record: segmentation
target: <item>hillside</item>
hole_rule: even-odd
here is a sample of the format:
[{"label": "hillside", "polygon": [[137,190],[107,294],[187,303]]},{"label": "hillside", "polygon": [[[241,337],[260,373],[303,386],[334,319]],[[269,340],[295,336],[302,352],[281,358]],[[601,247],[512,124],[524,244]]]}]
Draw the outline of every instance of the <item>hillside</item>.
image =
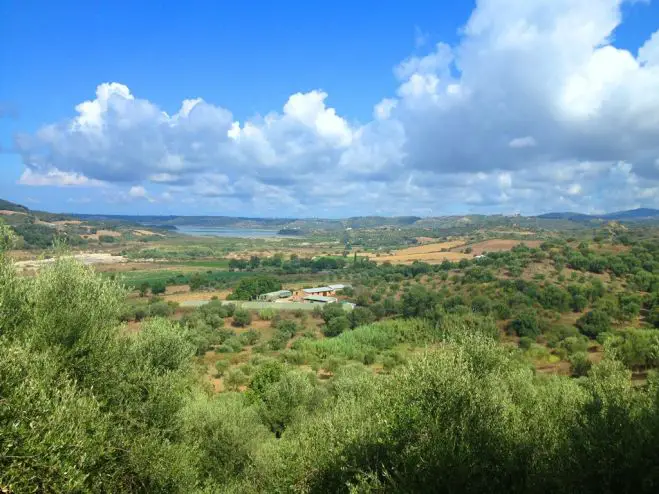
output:
[{"label": "hillside", "polygon": [[659,210],[648,208],[637,208],[637,209],[622,211],[599,215],[591,215],[573,212],[554,212],[543,214],[537,217],[541,219],[566,220],[578,222],[594,222],[606,220],[619,221],[633,221],[652,220],[659,219]]}]

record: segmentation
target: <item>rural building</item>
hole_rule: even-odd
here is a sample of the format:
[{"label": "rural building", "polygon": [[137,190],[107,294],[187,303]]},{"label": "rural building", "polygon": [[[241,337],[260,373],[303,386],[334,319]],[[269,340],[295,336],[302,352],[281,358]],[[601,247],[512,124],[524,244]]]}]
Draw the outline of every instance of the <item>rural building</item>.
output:
[{"label": "rural building", "polygon": [[258,298],[259,301],[265,301],[269,302],[284,298],[292,297],[292,292],[288,290],[278,290],[280,291],[271,292],[259,295]]},{"label": "rural building", "polygon": [[326,297],[335,295],[336,290],[328,286],[324,286],[322,287],[306,288],[302,289],[300,295],[305,296],[313,296],[317,295]]},{"label": "rural building", "polygon": [[325,304],[330,303],[335,303],[339,300],[337,298],[328,296],[312,295],[303,298],[304,302],[317,303]]},{"label": "rural building", "polygon": [[347,288],[351,288],[351,285],[343,284],[331,284],[327,286],[335,291],[335,292]]}]

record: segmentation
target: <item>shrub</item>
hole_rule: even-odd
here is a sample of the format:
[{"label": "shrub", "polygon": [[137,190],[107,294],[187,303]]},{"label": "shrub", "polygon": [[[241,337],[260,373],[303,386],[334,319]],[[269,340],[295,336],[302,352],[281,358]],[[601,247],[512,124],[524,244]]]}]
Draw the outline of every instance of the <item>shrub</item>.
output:
[{"label": "shrub", "polygon": [[238,391],[237,390],[248,383],[248,378],[239,368],[235,368],[228,371],[224,379],[224,383],[228,390]]},{"label": "shrub", "polygon": [[393,351],[388,351],[390,352],[386,352],[383,358],[383,369],[386,371],[391,371],[396,367],[405,363],[405,359],[402,355],[397,352]]},{"label": "shrub", "polygon": [[158,281],[154,282],[151,286],[151,292],[153,295],[157,295],[162,294],[166,292],[166,286],[164,282]]},{"label": "shrub", "polygon": [[589,359],[587,354],[583,352],[578,352],[571,356],[570,359],[571,369],[572,375],[578,377],[587,375],[591,368],[592,367],[592,363]]},{"label": "shrub", "polygon": [[267,321],[272,320],[277,313],[274,309],[263,309],[258,312],[259,319]]},{"label": "shrub", "polygon": [[610,316],[605,312],[596,308],[595,310],[589,312],[577,320],[576,325],[582,334],[595,339],[599,334],[610,330],[611,326]]},{"label": "shrub", "polygon": [[526,337],[521,337],[519,341],[519,346],[520,348],[525,350],[530,348],[535,341],[534,339],[524,336]]},{"label": "shrub", "polygon": [[520,314],[510,322],[510,327],[519,337],[528,337],[534,339],[540,334],[540,331],[537,318],[535,313],[531,311],[525,311]]},{"label": "shrub", "polygon": [[375,363],[376,359],[376,353],[372,350],[370,350],[363,354],[362,363],[365,365],[371,365]]},{"label": "shrub", "polygon": [[277,333],[268,343],[268,347],[269,346],[271,350],[276,351],[281,350],[285,348],[288,342],[289,338],[281,333]]},{"label": "shrub", "polygon": [[331,319],[323,326],[322,330],[324,335],[328,337],[334,337],[339,335],[350,328],[350,322],[346,316],[342,316],[338,317],[335,317]]},{"label": "shrub", "polygon": [[226,360],[219,360],[215,363],[216,375],[216,376],[221,377],[223,376],[230,366],[230,363]]},{"label": "shrub", "polygon": [[174,309],[166,302],[158,302],[149,305],[149,315],[153,317],[167,317],[174,313]]},{"label": "shrub", "polygon": [[296,334],[298,330],[298,326],[296,322],[292,320],[279,320],[275,325],[276,331],[284,337],[288,339],[292,338]]},{"label": "shrub", "polygon": [[634,369],[650,368],[659,366],[659,331],[655,329],[628,329],[619,331],[605,342],[605,348],[608,353],[612,353],[628,367]]},{"label": "shrub", "polygon": [[233,315],[233,325],[239,327],[244,327],[249,325],[252,321],[250,312],[244,309],[237,309]]},{"label": "shrub", "polygon": [[234,337],[229,338],[225,341],[223,346],[227,346],[231,348],[233,352],[237,353],[241,351],[243,349],[243,345],[239,337]]},{"label": "shrub", "polygon": [[246,332],[241,334],[239,337],[240,342],[244,345],[249,346],[256,344],[260,340],[261,335],[256,329],[250,329]]}]

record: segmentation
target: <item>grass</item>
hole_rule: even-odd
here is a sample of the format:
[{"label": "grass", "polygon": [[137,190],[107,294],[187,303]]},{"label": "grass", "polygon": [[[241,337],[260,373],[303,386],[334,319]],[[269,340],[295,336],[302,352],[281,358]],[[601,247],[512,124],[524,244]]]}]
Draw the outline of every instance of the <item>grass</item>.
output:
[{"label": "grass", "polygon": [[216,260],[199,260],[177,261],[173,261],[172,265],[178,266],[197,267],[202,267],[220,269],[228,269],[229,265],[229,260],[225,259],[218,259]]}]

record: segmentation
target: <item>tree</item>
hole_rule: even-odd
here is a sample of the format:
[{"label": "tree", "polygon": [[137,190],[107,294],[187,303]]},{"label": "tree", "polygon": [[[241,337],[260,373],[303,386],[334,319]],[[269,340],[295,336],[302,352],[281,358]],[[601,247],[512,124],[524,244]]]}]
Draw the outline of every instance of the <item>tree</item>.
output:
[{"label": "tree", "polygon": [[354,329],[356,327],[368,324],[374,321],[376,319],[372,311],[365,307],[357,307],[348,313],[348,318],[350,322],[350,327]]},{"label": "tree", "polygon": [[230,366],[230,362],[226,360],[218,360],[215,365],[216,372],[216,376],[221,377],[223,376]]},{"label": "tree", "polygon": [[338,303],[328,303],[330,304],[325,304],[322,308],[321,316],[325,322],[325,323],[329,322],[333,318],[345,316],[345,311],[342,305]]},{"label": "tree", "polygon": [[605,312],[596,308],[595,310],[589,312],[577,320],[576,325],[582,334],[592,338],[596,338],[601,333],[609,331],[611,327],[611,323],[610,316]]},{"label": "tree", "polygon": [[588,373],[592,366],[592,362],[589,360],[588,355],[584,352],[577,352],[570,357],[571,371],[573,376],[579,377],[584,376]]},{"label": "tree", "polygon": [[234,300],[252,300],[257,298],[261,294],[281,290],[282,286],[280,282],[275,278],[271,276],[258,276],[260,277],[242,278],[227,299]]},{"label": "tree", "polygon": [[488,315],[492,310],[492,304],[491,300],[487,297],[482,295],[480,295],[473,298],[471,302],[471,307],[472,311],[478,314]]},{"label": "tree", "polygon": [[195,273],[190,277],[189,282],[190,290],[192,291],[196,291],[203,287],[206,281],[204,277],[199,273]]},{"label": "tree", "polygon": [[153,295],[155,295],[164,294],[166,291],[166,287],[165,283],[160,281],[155,281],[151,286],[151,291]]},{"label": "tree", "polygon": [[150,288],[150,286],[148,282],[145,281],[141,283],[139,287],[139,293],[140,297],[145,297],[148,292]]},{"label": "tree", "polygon": [[539,325],[537,319],[535,312],[531,311],[525,311],[517,315],[517,317],[510,322],[510,327],[518,336],[523,337],[536,338],[540,333]]},{"label": "tree", "polygon": [[345,316],[341,316],[339,317],[335,317],[326,322],[326,323],[322,330],[324,335],[328,337],[334,337],[339,335],[350,328],[350,323],[349,319]]},{"label": "tree", "polygon": [[233,319],[233,325],[239,327],[244,327],[250,325],[252,320],[250,312],[244,309],[238,309],[234,312]]}]

